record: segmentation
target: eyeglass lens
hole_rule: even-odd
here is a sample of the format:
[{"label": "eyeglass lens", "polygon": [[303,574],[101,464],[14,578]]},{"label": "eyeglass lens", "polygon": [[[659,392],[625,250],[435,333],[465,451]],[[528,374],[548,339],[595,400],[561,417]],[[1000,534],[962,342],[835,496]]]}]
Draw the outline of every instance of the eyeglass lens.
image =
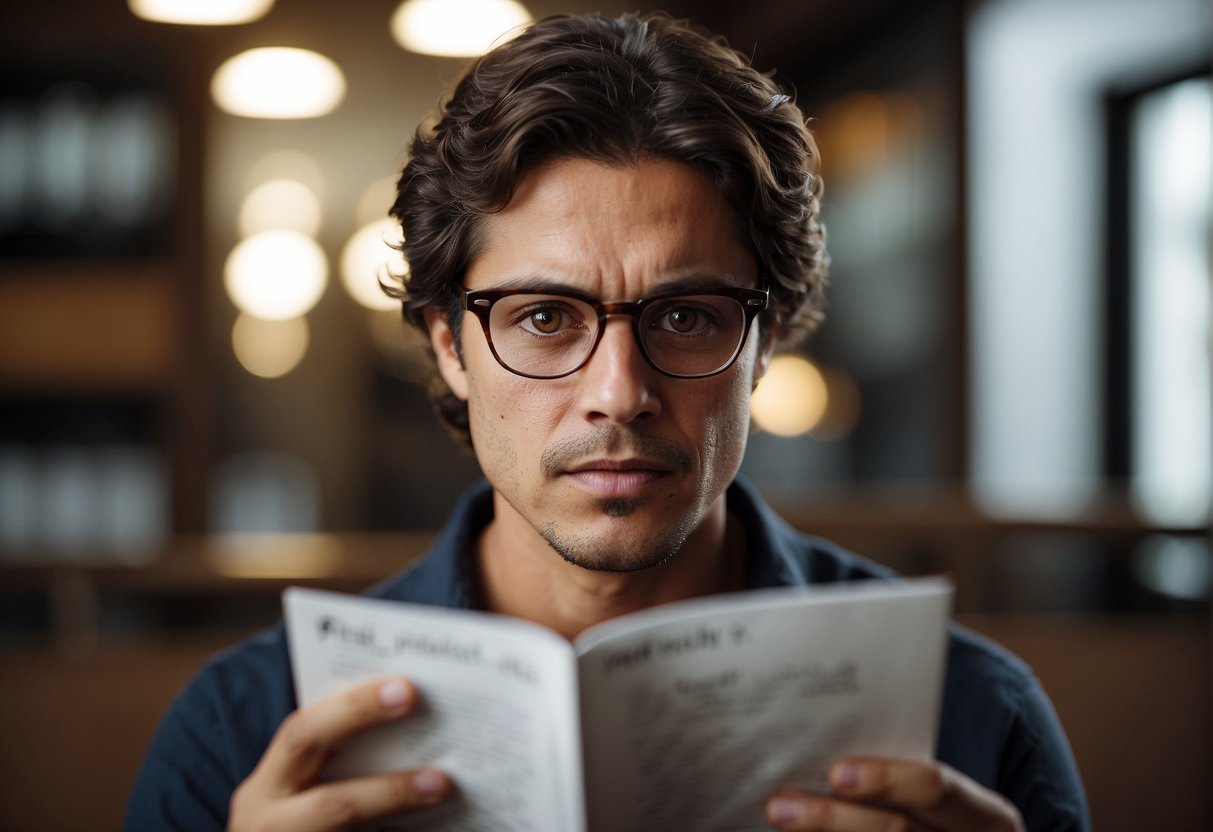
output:
[{"label": "eyeglass lens", "polygon": [[[493,304],[489,320],[493,346],[500,361],[514,371],[533,376],[556,376],[571,372],[584,362],[598,340],[600,321],[593,306],[575,298],[540,294],[518,294],[501,298]],[[644,307],[638,326],[643,351],[656,368],[674,375],[707,375],[720,370],[733,359],[745,331],[746,317],[742,305],[732,298],[710,295],[690,295],[660,299]]]}]

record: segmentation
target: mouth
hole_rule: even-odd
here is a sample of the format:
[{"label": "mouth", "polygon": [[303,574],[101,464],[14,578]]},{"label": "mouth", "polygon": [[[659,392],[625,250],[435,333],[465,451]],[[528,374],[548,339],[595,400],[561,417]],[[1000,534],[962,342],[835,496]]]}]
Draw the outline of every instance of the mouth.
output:
[{"label": "mouth", "polygon": [[582,462],[566,470],[563,475],[596,497],[607,499],[632,498],[640,497],[657,482],[672,474],[669,467],[658,462],[637,458],[623,459],[598,459]]}]

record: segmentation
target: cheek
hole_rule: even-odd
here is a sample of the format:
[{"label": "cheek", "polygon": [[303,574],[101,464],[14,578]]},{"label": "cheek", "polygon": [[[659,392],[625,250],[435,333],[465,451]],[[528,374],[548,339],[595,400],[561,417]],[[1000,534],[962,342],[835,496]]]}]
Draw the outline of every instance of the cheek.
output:
[{"label": "cheek", "polygon": [[561,400],[551,382],[539,382],[515,376],[500,377],[499,373],[490,371],[482,374],[472,373],[471,377],[480,380],[471,386],[469,413],[473,441],[483,466],[508,474],[508,469],[517,469],[520,462],[533,457],[537,460],[540,454],[530,451],[532,446],[542,446],[551,432],[551,426],[559,417]]},{"label": "cheek", "polygon": [[[507,426],[520,438],[548,424],[558,417],[562,399],[552,383],[525,379],[512,375],[503,379],[495,379],[486,384],[473,385],[469,408],[487,429],[494,424],[500,427]],[[530,426],[531,431],[522,431],[519,426]]]},{"label": "cheek", "polygon": [[701,435],[701,451],[705,468],[711,471],[715,478],[732,479],[743,457],[749,432],[749,381],[751,368],[739,366],[720,379],[721,383],[715,387],[700,411],[701,421],[698,431]]}]

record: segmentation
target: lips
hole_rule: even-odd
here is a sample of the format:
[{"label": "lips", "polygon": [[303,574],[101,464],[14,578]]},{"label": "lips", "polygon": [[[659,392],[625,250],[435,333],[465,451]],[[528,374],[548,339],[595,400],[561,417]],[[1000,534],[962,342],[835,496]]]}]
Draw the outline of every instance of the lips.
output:
[{"label": "lips", "polygon": [[674,479],[682,480],[692,476],[694,469],[693,457],[679,441],[612,425],[587,434],[554,441],[541,455],[540,466],[545,477],[577,486],[581,491],[596,499],[642,499],[659,483],[668,483]]},{"label": "lips", "polygon": [[582,462],[565,471],[565,476],[584,489],[601,498],[633,498],[641,496],[650,486],[670,473],[669,467],[650,460],[631,458],[622,460],[599,459]]}]

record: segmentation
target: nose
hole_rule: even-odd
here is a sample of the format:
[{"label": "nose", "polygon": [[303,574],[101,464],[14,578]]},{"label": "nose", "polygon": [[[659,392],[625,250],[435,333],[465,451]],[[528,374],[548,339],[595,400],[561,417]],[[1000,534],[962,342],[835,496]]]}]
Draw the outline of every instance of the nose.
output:
[{"label": "nose", "polygon": [[622,424],[653,419],[661,413],[661,403],[658,393],[659,375],[645,360],[634,335],[630,318],[626,316],[609,316],[599,343],[586,365],[579,372],[579,405],[585,419],[594,422],[609,422]]}]

